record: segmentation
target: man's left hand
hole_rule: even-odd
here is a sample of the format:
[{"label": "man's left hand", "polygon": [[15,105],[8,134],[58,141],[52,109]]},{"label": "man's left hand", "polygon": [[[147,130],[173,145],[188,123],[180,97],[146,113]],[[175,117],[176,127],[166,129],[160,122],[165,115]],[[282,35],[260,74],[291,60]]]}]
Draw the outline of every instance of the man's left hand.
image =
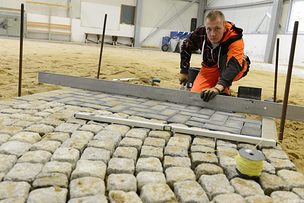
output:
[{"label": "man's left hand", "polygon": [[220,90],[218,88],[214,87],[203,91],[201,94],[201,99],[203,99],[203,101],[207,102],[212,99],[217,95],[220,94]]}]

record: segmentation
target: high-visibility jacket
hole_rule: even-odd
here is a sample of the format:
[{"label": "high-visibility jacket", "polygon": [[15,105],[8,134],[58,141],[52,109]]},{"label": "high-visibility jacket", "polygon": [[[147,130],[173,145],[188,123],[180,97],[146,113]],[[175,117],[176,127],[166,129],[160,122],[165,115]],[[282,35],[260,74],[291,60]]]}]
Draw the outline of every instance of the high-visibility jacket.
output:
[{"label": "high-visibility jacket", "polygon": [[225,87],[224,92],[230,95],[229,87],[231,86],[232,82],[237,80],[246,75],[249,69],[250,60],[244,53],[244,43],[242,37],[242,29],[236,27],[233,23],[226,21],[225,24],[226,30],[219,45],[214,48],[209,40],[208,40],[205,27],[200,27],[193,31],[193,32],[183,43],[181,51],[180,73],[188,73],[192,51],[202,50],[202,66],[195,80],[191,91],[197,92],[201,92],[218,84],[219,84]]}]

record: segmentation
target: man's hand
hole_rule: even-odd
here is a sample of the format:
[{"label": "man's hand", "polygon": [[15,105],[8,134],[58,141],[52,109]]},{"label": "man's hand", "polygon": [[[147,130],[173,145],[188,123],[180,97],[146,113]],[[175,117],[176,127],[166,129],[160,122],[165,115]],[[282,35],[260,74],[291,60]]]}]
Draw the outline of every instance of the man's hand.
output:
[{"label": "man's hand", "polygon": [[201,94],[201,99],[203,99],[203,101],[207,102],[212,99],[217,95],[220,94],[221,90],[219,88],[215,87],[208,89],[203,91]]},{"label": "man's hand", "polygon": [[181,73],[179,78],[180,84],[181,84],[185,83],[188,79],[188,74],[182,73]]}]

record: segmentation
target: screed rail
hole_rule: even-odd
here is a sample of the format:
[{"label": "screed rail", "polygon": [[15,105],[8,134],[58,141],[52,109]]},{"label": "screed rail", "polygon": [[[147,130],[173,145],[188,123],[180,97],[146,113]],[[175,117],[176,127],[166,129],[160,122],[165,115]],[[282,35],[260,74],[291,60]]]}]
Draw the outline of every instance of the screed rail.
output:
[{"label": "screed rail", "polygon": [[[170,89],[130,84],[114,81],[99,80],[90,78],[87,78],[40,72],[38,76],[38,81],[41,83],[45,83],[70,87],[106,93],[124,95],[170,102],[195,106],[203,107],[222,111],[254,114],[267,117],[281,118],[282,104],[251,99],[223,96],[219,95],[209,102],[205,102],[200,98],[200,94],[187,91],[185,91]],[[288,108],[286,118],[290,120],[300,121],[304,121],[304,107],[293,105],[288,105]]]}]

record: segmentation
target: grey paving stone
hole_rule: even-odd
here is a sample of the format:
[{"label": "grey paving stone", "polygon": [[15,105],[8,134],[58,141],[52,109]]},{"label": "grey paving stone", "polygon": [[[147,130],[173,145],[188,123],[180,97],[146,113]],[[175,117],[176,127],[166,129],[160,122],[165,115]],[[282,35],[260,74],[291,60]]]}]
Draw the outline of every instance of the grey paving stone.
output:
[{"label": "grey paving stone", "polygon": [[178,113],[179,111],[180,110],[176,110],[167,108],[168,109],[165,109],[158,112],[162,115],[168,116],[172,116]]},{"label": "grey paving stone", "polygon": [[148,135],[148,137],[160,138],[165,140],[166,142],[166,144],[169,140],[171,136],[171,133],[167,131],[152,130],[154,131],[150,131]]},{"label": "grey paving stone", "polygon": [[260,128],[246,127],[244,126],[242,129],[241,134],[243,135],[247,135],[255,137],[261,137],[261,130]]},{"label": "grey paving stone", "polygon": [[168,146],[177,146],[182,147],[186,149],[188,149],[190,145],[189,139],[181,137],[177,137],[173,136],[175,137],[171,137],[168,142],[167,145]]},{"label": "grey paving stone", "polygon": [[70,176],[72,169],[72,164],[67,162],[64,162],[53,161],[46,163],[42,169],[42,173],[44,174],[61,173],[67,176],[67,177],[71,177]]},{"label": "grey paving stone", "polygon": [[0,133],[0,145],[1,145],[6,142],[8,141],[11,136],[7,134]]},{"label": "grey paving stone", "polygon": [[57,141],[61,142],[61,143],[68,139],[71,136],[67,133],[59,132],[52,132],[54,133],[49,133],[43,136],[42,140]]},{"label": "grey paving stone", "polygon": [[288,155],[282,150],[275,149],[269,148],[263,148],[262,151],[265,156],[266,160],[270,161],[275,158],[276,159],[289,159]]},{"label": "grey paving stone", "polygon": [[141,158],[152,157],[159,158],[157,159],[163,160],[163,148],[148,146],[142,146],[140,156]]},{"label": "grey paving stone", "polygon": [[214,148],[201,145],[192,145],[190,149],[191,152],[193,153],[197,152],[204,153],[214,153],[215,151],[215,149]]},{"label": "grey paving stone", "polygon": [[42,140],[32,145],[30,149],[31,151],[44,150],[49,152],[54,153],[54,151],[62,144],[58,141],[46,140]]},{"label": "grey paving stone", "polygon": [[20,156],[30,149],[31,145],[32,144],[18,141],[8,141],[0,146],[0,153],[7,154],[15,155],[19,157]]},{"label": "grey paving stone", "polygon": [[244,197],[256,195],[264,195],[264,192],[258,183],[252,180],[248,180],[240,178],[235,178],[230,181],[231,184],[234,188],[236,192],[237,193]]},{"label": "grey paving stone", "polygon": [[135,163],[136,162],[138,154],[137,149],[133,147],[117,147],[115,150],[114,154],[113,152],[113,157],[120,158],[126,158],[133,159]]},{"label": "grey paving stone", "polygon": [[232,119],[228,119],[225,123],[224,125],[228,127],[230,127],[240,129],[243,127],[244,123],[243,121],[234,120]]},{"label": "grey paving stone", "polygon": [[79,130],[88,131],[96,134],[97,133],[103,129],[105,127],[101,125],[91,124],[87,124],[82,126],[79,128]]},{"label": "grey paving stone", "polygon": [[168,119],[168,122],[173,123],[186,123],[191,117],[188,115],[177,114]]},{"label": "grey paving stone", "polygon": [[215,197],[213,200],[214,203],[232,203],[230,202],[239,203],[246,203],[245,199],[240,195],[235,193],[232,193],[228,194],[221,194]]},{"label": "grey paving stone", "polygon": [[170,167],[187,167],[191,168],[191,163],[190,158],[186,157],[178,157],[166,156],[165,155],[164,160],[163,164],[165,170],[166,169]]},{"label": "grey paving stone", "polygon": [[191,180],[195,181],[196,180],[194,172],[189,168],[187,167],[170,167],[165,170],[166,180],[167,178],[167,184],[172,187],[173,187],[174,183],[177,182],[182,181]]},{"label": "grey paving stone", "polygon": [[275,168],[273,167],[275,166],[273,166],[268,162],[264,160],[263,163],[263,167],[262,172],[266,172],[271,174],[275,174],[276,172]]},{"label": "grey paving stone", "polygon": [[246,122],[244,123],[244,127],[254,128],[258,128],[257,129],[261,128],[261,124],[260,123]]},{"label": "grey paving stone", "polygon": [[54,153],[51,159],[53,161],[69,162],[70,163],[73,165],[75,165],[75,164],[79,158],[79,151],[73,148],[65,147],[59,147]]},{"label": "grey paving stone", "polygon": [[162,172],[163,171],[161,162],[160,161],[160,160],[154,157],[149,157],[151,158],[139,158],[136,164],[136,173],[143,171],[160,172]]},{"label": "grey paving stone", "polygon": [[253,149],[251,150],[256,149],[255,145],[254,144],[242,143],[238,143],[237,146],[238,151],[239,150],[243,148],[248,149]]},{"label": "grey paving stone", "polygon": [[223,123],[227,121],[228,117],[228,115],[220,114],[216,112],[210,117],[210,120],[214,121],[218,121],[223,122]]},{"label": "grey paving stone", "polygon": [[110,151],[111,155],[113,153],[115,148],[115,144],[114,140],[110,139],[107,139],[103,140],[90,140],[88,144],[87,145],[88,147],[92,147],[104,149]]},{"label": "grey paving stone", "polygon": [[67,202],[70,203],[91,203],[89,202],[94,203],[108,203],[108,201],[105,195],[99,194],[96,195],[83,197],[71,199]]},{"label": "grey paving stone", "polygon": [[30,127],[29,126],[34,124],[34,122],[27,121],[23,120],[20,120],[16,122],[11,125],[24,128]]},{"label": "grey paving stone", "polygon": [[304,188],[294,188],[293,187],[292,192],[296,194],[301,198],[304,199]]},{"label": "grey paving stone", "polygon": [[0,130],[0,133],[5,134],[13,135],[23,130],[23,129],[22,127],[14,126],[10,125],[12,126],[2,126]]},{"label": "grey paving stone", "polygon": [[201,145],[213,148],[215,147],[215,140],[214,138],[200,137],[196,137],[193,139],[192,146],[197,145]]},{"label": "grey paving stone", "polygon": [[221,174],[218,174],[214,175],[202,175],[199,180],[199,182],[207,194],[209,199],[213,199],[216,196],[222,194],[233,193],[234,191],[233,187],[230,184],[228,180],[225,175]]},{"label": "grey paving stone", "polygon": [[177,146],[166,146],[164,151],[164,155],[173,156],[188,157],[188,150],[186,148]]},{"label": "grey paving stone", "polygon": [[277,172],[278,176],[282,178],[287,184],[289,189],[294,188],[298,188],[296,187],[303,188],[304,188],[304,175],[302,173],[294,171],[286,170],[281,170]]},{"label": "grey paving stone", "polygon": [[84,151],[81,156],[81,159],[89,160],[94,161],[103,161],[106,165],[110,159],[110,151],[103,149],[99,148],[87,147]]},{"label": "grey paving stone", "polygon": [[191,117],[189,121],[191,121],[200,123],[204,124],[202,123],[210,122],[210,117],[206,115],[201,115],[200,117],[196,117],[195,115],[195,117]]},{"label": "grey paving stone", "polygon": [[117,131],[105,130],[100,131],[97,135],[95,135],[94,139],[99,140],[106,140],[110,139],[114,141],[116,147],[120,141],[121,141],[122,137],[121,133]]},{"label": "grey paving stone", "polygon": [[288,186],[287,184],[281,177],[274,175],[262,172],[262,173],[260,177],[260,184],[266,195],[270,195],[273,191],[275,191],[284,190],[282,191],[288,190]]},{"label": "grey paving stone", "polygon": [[218,160],[217,156],[213,153],[200,153],[194,152],[196,153],[191,153],[191,157],[192,167],[194,168],[200,164],[203,163],[209,163],[218,164]]},{"label": "grey paving stone", "polygon": [[136,138],[141,140],[144,141],[148,134],[149,129],[148,131],[148,129],[140,128],[133,128],[127,132],[125,136],[126,137]]},{"label": "grey paving stone", "polygon": [[13,167],[17,160],[17,157],[14,155],[10,155],[0,154],[0,172],[5,173],[6,173]]},{"label": "grey paving stone", "polygon": [[121,190],[127,192],[132,191],[136,192],[137,190],[137,184],[135,176],[131,174],[111,174],[108,176],[107,183],[107,191],[117,190]]},{"label": "grey paving stone", "polygon": [[118,190],[111,190],[109,194],[109,201],[112,203],[124,202],[137,203],[142,203],[142,201],[136,193],[137,192],[130,191],[132,192],[126,192]]},{"label": "grey paving stone", "polygon": [[195,168],[195,173],[197,181],[202,175],[209,175],[222,174],[224,173],[222,168],[217,165],[213,164],[205,163],[203,163],[199,165]]},{"label": "grey paving stone", "polygon": [[13,167],[6,175],[4,178],[4,180],[13,181],[23,181],[32,182],[41,170],[43,166],[42,164],[24,163],[18,163],[13,166]]},{"label": "grey paving stone", "polygon": [[130,129],[130,127],[128,126],[122,125],[112,124],[105,127],[106,131],[107,130],[120,132],[120,133],[123,137]]},{"label": "grey paving stone", "polygon": [[50,125],[42,124],[33,124],[26,128],[27,132],[28,131],[39,133],[42,136],[46,134],[54,131],[54,127]]},{"label": "grey paving stone", "polygon": [[222,157],[222,156],[235,157],[237,154],[238,156],[238,150],[234,148],[224,147],[220,146],[218,147],[217,148],[217,156]]},{"label": "grey paving stone", "polygon": [[144,141],[144,145],[143,143],[144,146],[149,146],[162,148],[164,147],[166,142],[165,141],[164,139],[151,137],[147,137]]},{"label": "grey paving stone", "polygon": [[18,182],[6,181],[2,181],[4,182],[0,182],[0,202],[5,199],[12,198],[27,198],[30,190],[31,186],[29,183],[25,182]]},{"label": "grey paving stone", "polygon": [[108,163],[107,173],[109,174],[116,173],[114,174],[120,173],[124,173],[133,174],[135,169],[135,167],[134,160],[125,158],[112,158]]},{"label": "grey paving stone", "polygon": [[67,194],[68,190],[64,188],[54,187],[49,187],[47,188],[42,188],[31,191],[28,198],[27,203],[47,202],[51,202],[49,201],[56,203],[65,203],[67,198]]},{"label": "grey paving stone", "polygon": [[253,195],[255,196],[250,196],[245,198],[245,200],[249,203],[273,203],[272,198],[268,196],[264,195]]},{"label": "grey paving stone", "polygon": [[126,147],[134,147],[139,151],[141,148],[143,141],[139,139],[133,138],[125,137],[120,141],[119,146]]},{"label": "grey paving stone", "polygon": [[84,139],[74,138],[68,138],[68,139],[64,141],[60,147],[61,148],[72,148],[78,150],[80,152],[82,152],[87,145],[88,141],[89,140]]},{"label": "grey paving stone", "polygon": [[174,194],[170,188],[167,184],[159,183],[150,183],[152,184],[147,184],[142,187],[140,195],[141,199],[146,203],[169,203],[167,202],[173,203],[177,203],[177,200]]},{"label": "grey paving stone", "polygon": [[140,191],[143,186],[147,184],[154,183],[161,183],[166,184],[166,180],[165,175],[161,172],[160,172],[142,171],[138,173],[136,177],[137,178],[137,182],[138,190]]},{"label": "grey paving stone", "polygon": [[85,177],[81,178],[75,179],[71,181],[69,187],[70,191],[70,198],[76,198],[94,195],[100,194],[104,195],[105,193],[105,184],[103,180],[99,178],[93,177]]},{"label": "grey paving stone", "polygon": [[298,197],[295,193],[287,191],[274,191],[276,192],[272,192],[271,195],[270,195],[274,203],[278,203],[295,202],[300,202],[298,203],[304,202],[300,200],[299,195]]},{"label": "grey paving stone", "polygon": [[48,187],[55,186],[53,187],[58,187],[67,188],[68,186],[68,180],[67,176],[61,173],[42,173],[37,176],[32,185],[33,185],[34,188]]},{"label": "grey paving stone", "polygon": [[205,108],[203,108],[197,113],[201,114],[208,115],[210,116],[214,114],[216,112],[214,110]]},{"label": "grey paving stone", "polygon": [[101,161],[80,160],[79,160],[76,165],[76,167],[74,171],[72,172],[71,179],[73,179],[85,177],[96,177],[101,179],[104,180],[106,172],[106,167],[107,167],[105,163]]},{"label": "grey paving stone", "polygon": [[76,130],[78,131],[74,131],[71,135],[71,138],[74,139],[79,139],[88,141],[92,139],[94,137],[94,133],[88,131],[84,131]]},{"label": "grey paving stone", "polygon": [[38,133],[30,132],[20,132],[10,138],[10,141],[15,141],[26,142],[32,144],[33,144],[41,140],[41,138],[39,134]]},{"label": "grey paving stone", "polygon": [[182,181],[180,182],[176,182],[174,185],[174,191],[180,203],[181,202],[190,203],[190,202],[201,203],[205,203],[209,202],[209,200],[205,192],[199,184],[195,181]]},{"label": "grey paving stone", "polygon": [[44,164],[49,161],[52,155],[51,153],[46,151],[41,150],[37,151],[39,150],[35,151],[29,151],[24,154],[18,159],[18,163],[26,162],[31,163],[39,163]]},{"label": "grey paving stone", "polygon": [[85,125],[87,121],[86,120],[78,119],[77,119],[73,117],[69,118],[67,118],[69,119],[65,122],[75,124]]},{"label": "grey paving stone", "polygon": [[205,123],[194,121],[190,121],[190,120],[184,123],[187,124],[185,125],[192,127],[196,127],[203,128],[205,125]]},{"label": "grey paving stone", "polygon": [[69,133],[73,133],[75,131],[80,128],[81,125],[79,124],[65,123],[63,123],[61,124],[54,129],[54,131],[61,132]]},{"label": "grey paving stone", "polygon": [[276,171],[283,169],[292,170],[296,170],[296,168],[294,164],[288,159],[282,159],[272,158],[270,163],[271,163],[272,166],[275,167]]},{"label": "grey paving stone", "polygon": [[217,124],[205,123],[207,124],[205,124],[201,127],[211,130],[222,131],[231,133],[236,134],[241,134],[241,129],[237,128],[229,127],[223,125]]}]

